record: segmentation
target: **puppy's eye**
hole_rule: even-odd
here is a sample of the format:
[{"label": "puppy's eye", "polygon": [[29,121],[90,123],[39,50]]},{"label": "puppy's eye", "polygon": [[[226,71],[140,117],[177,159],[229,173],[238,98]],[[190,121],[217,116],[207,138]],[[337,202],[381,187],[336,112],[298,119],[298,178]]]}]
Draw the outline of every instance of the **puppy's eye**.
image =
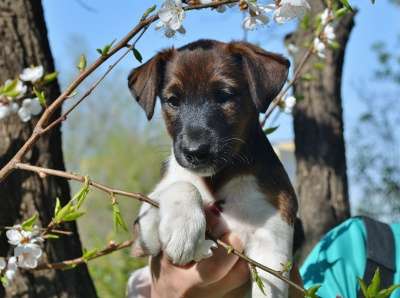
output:
[{"label": "puppy's eye", "polygon": [[180,103],[179,99],[175,96],[171,96],[166,99],[166,102],[170,107],[175,108],[179,107]]},{"label": "puppy's eye", "polygon": [[220,103],[224,103],[230,100],[233,96],[232,94],[223,90],[217,90],[215,93],[215,99]]}]

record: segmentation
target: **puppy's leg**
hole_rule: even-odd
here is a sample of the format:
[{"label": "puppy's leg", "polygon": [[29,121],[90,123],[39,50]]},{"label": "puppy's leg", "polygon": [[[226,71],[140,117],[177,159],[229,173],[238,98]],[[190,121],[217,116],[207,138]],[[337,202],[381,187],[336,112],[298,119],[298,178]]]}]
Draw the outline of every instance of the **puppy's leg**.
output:
[{"label": "puppy's leg", "polygon": [[176,182],[163,191],[160,197],[160,220],[159,233],[163,251],[169,256],[174,264],[182,265],[188,263],[193,260],[198,261],[212,255],[211,248],[217,246],[213,241],[205,239],[206,223],[201,195],[194,185],[186,182]]},{"label": "puppy's leg", "polygon": [[[254,234],[246,250],[249,257],[266,266],[276,270],[282,270],[284,265],[289,261],[292,261],[292,239],[293,229],[287,224],[285,228],[281,227],[273,232],[264,228],[257,230]],[[253,280],[252,287],[252,298],[288,298],[288,285],[283,281],[260,269],[257,269],[258,274],[264,284],[265,296]],[[288,273],[286,277],[290,277]]]},{"label": "puppy's leg", "polygon": [[[159,217],[159,209],[147,204],[142,204],[138,217],[135,223],[135,227],[137,234],[137,239],[133,245],[132,251],[134,256],[143,256],[148,255],[155,256],[159,254],[161,250],[161,244],[159,238],[158,229],[160,220]],[[149,197],[157,201],[158,201],[158,197],[154,193],[149,195]]]}]

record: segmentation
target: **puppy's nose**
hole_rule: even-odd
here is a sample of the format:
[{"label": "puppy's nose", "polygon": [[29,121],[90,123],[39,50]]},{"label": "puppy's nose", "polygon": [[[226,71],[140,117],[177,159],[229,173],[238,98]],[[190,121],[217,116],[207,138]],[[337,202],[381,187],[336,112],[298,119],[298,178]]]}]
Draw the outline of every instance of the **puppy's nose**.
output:
[{"label": "puppy's nose", "polygon": [[205,161],[209,158],[210,154],[210,145],[207,143],[192,143],[187,146],[184,146],[184,148],[182,148],[183,153],[188,162],[192,163],[193,164],[198,164]]}]

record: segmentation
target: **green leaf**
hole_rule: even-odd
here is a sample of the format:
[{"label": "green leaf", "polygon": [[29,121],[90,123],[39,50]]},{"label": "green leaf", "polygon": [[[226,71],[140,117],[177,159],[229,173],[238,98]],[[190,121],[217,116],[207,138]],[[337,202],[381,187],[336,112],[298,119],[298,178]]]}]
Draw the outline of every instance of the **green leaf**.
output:
[{"label": "green leaf", "polygon": [[57,212],[55,216],[55,220],[57,223],[61,223],[68,214],[74,211],[74,207],[72,205],[72,201],[69,202]]},{"label": "green leaf", "polygon": [[58,214],[61,208],[61,204],[59,199],[57,196],[56,201],[54,215],[55,216]]},{"label": "green leaf", "polygon": [[64,271],[73,269],[78,265],[76,264],[71,264],[67,265],[65,268],[61,269]]},{"label": "green leaf", "polygon": [[4,287],[7,287],[9,284],[8,280],[5,276],[1,276],[0,279],[0,281]]},{"label": "green leaf", "polygon": [[3,94],[14,90],[16,87],[18,83],[18,79],[16,79],[12,81],[7,84],[3,85],[0,89],[0,93]]},{"label": "green leaf", "polygon": [[364,296],[364,298],[368,298],[367,287],[367,286],[364,281],[360,278],[358,278],[358,282],[360,286],[362,292]]},{"label": "green leaf", "polygon": [[52,82],[57,79],[58,75],[58,72],[57,71],[47,74],[43,77],[43,81],[46,83],[48,83]]},{"label": "green leaf", "polygon": [[291,271],[292,270],[292,266],[293,266],[292,262],[290,260],[288,261],[284,264],[282,264],[283,267],[282,272],[287,273]]},{"label": "green leaf", "polygon": [[[82,54],[79,59],[79,61],[77,67],[80,72],[84,71],[86,69],[87,63],[86,56],[83,54]],[[100,53],[101,55],[101,51],[100,49]],[[97,50],[99,50],[98,48]]]},{"label": "green leaf", "polygon": [[305,298],[316,298],[318,297],[316,293],[317,293],[317,292],[321,286],[322,285],[316,285],[306,290],[305,294]]},{"label": "green leaf", "polygon": [[258,274],[257,270],[255,266],[250,266],[251,270],[251,273],[253,281],[256,283],[262,293],[266,296],[264,284],[259,275]]},{"label": "green leaf", "polygon": [[38,214],[36,214],[34,215],[28,219],[24,221],[21,225],[21,227],[22,229],[27,231],[31,231],[36,222],[37,218],[38,218]]},{"label": "green leaf", "polygon": [[305,14],[301,21],[300,25],[301,29],[306,30],[308,30],[310,28],[311,22],[310,14]]},{"label": "green leaf", "polygon": [[84,260],[86,262],[93,258],[97,253],[98,251],[98,249],[94,248],[96,249],[88,250],[84,249],[84,255],[83,253],[82,257]]},{"label": "green leaf", "polygon": [[116,40],[115,38],[111,43],[107,44],[101,49],[99,48],[95,50],[100,54],[100,55],[105,56],[109,53],[109,51]]},{"label": "green leaf", "polygon": [[136,57],[136,60],[140,62],[141,64],[143,59],[141,53],[135,48],[132,49],[135,59]]},{"label": "green leaf", "polygon": [[311,75],[312,74],[307,73],[305,74],[301,77],[302,80],[307,81],[312,81],[316,78]]},{"label": "green leaf", "polygon": [[121,228],[126,231],[128,230],[127,226],[123,218],[120,210],[119,206],[120,205],[116,202],[112,204],[113,218],[114,226],[114,230],[117,231]]},{"label": "green leaf", "polygon": [[81,206],[85,200],[90,189],[89,179],[88,176],[83,177],[85,178],[84,184],[80,190],[80,191],[75,194],[71,201],[73,201],[76,205],[76,210],[78,210]]},{"label": "green leaf", "polygon": [[397,284],[393,285],[386,289],[382,289],[378,294],[376,298],[388,298],[396,289],[400,288],[400,284]]},{"label": "green leaf", "polygon": [[33,90],[34,94],[35,94],[39,101],[42,106],[46,106],[46,100],[44,91],[41,91],[37,90],[34,86]]},{"label": "green leaf", "polygon": [[377,268],[372,279],[371,283],[368,287],[367,292],[368,296],[372,298],[372,297],[376,297],[377,293],[378,294],[380,287],[381,279],[379,267],[377,267]]},{"label": "green leaf", "polygon": [[264,133],[267,135],[271,134],[276,131],[279,127],[279,125],[277,126],[266,128],[264,129]]},{"label": "green leaf", "polygon": [[142,21],[146,19],[148,15],[150,15],[154,10],[155,12],[155,10],[157,6],[155,5],[154,5],[150,7],[145,11],[140,20]]},{"label": "green leaf", "polygon": [[329,47],[335,50],[340,49],[341,47],[340,43],[339,43],[336,41],[332,41],[328,43]]},{"label": "green leaf", "polygon": [[49,234],[51,233],[45,235],[46,240],[47,239],[59,239],[59,235],[53,234]]},{"label": "green leaf", "polygon": [[347,8],[348,10],[353,11],[352,7],[351,6],[348,1],[349,0],[340,0],[340,1],[343,5],[343,6]]},{"label": "green leaf", "polygon": [[79,218],[85,214],[85,212],[73,211],[68,213],[63,217],[62,221],[63,220],[64,222],[73,221]]},{"label": "green leaf", "polygon": [[313,67],[318,70],[323,70],[325,67],[325,63],[321,62],[317,62],[313,64]]},{"label": "green leaf", "polygon": [[349,11],[350,10],[346,7],[342,7],[340,8],[334,12],[336,18],[340,18],[347,14]]}]

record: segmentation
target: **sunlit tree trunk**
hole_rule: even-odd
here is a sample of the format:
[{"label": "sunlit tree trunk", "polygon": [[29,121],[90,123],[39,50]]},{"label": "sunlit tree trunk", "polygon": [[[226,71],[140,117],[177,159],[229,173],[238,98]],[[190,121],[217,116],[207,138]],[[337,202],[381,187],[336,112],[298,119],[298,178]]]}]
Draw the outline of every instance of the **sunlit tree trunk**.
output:
[{"label": "sunlit tree trunk", "polygon": [[[297,166],[297,192],[299,200],[299,210],[306,238],[299,254],[302,260],[326,232],[350,216],[345,148],[343,132],[343,124],[341,86],[342,71],[346,46],[349,36],[354,24],[354,14],[351,13],[340,19],[336,25],[336,39],[340,46],[337,50],[327,50],[324,68],[316,67],[318,57],[312,57],[305,67],[304,71],[311,80],[298,80],[294,85],[295,96],[300,99],[294,111],[294,126]],[[311,36],[299,28],[287,41],[296,45],[300,48],[307,41],[312,40]],[[310,4],[312,8],[311,15],[315,15],[325,9],[324,1],[318,0],[311,0]],[[299,64],[305,50],[301,50],[294,55],[295,68]]]},{"label": "sunlit tree trunk", "polygon": [[[46,73],[54,71],[54,65],[48,42],[41,1],[21,0],[0,0],[0,84],[10,78],[16,78],[23,68],[33,65],[43,65]],[[50,177],[42,177],[26,172],[15,171],[4,182],[0,183],[0,227],[10,226],[20,222],[36,213],[39,214],[39,223],[43,226],[48,224],[53,214],[56,196],[64,203],[69,200],[69,186],[66,180]],[[0,297],[96,297],[96,292],[86,265],[82,265],[72,270],[66,271],[28,271],[20,270],[15,279],[10,286],[5,289],[0,286]],[[36,119],[26,123],[21,122],[16,114],[0,121],[0,168],[4,165],[15,153],[31,133]],[[60,169],[64,169],[61,141],[61,133],[59,127],[43,137],[39,141],[26,156],[24,161],[39,166]],[[81,256],[81,245],[75,222],[63,227],[74,232],[74,235],[46,242],[44,255],[40,260],[54,262]],[[0,237],[0,256],[12,255],[12,250],[3,233]],[[59,93],[59,85],[55,82],[45,90],[48,100],[54,99]]]}]

